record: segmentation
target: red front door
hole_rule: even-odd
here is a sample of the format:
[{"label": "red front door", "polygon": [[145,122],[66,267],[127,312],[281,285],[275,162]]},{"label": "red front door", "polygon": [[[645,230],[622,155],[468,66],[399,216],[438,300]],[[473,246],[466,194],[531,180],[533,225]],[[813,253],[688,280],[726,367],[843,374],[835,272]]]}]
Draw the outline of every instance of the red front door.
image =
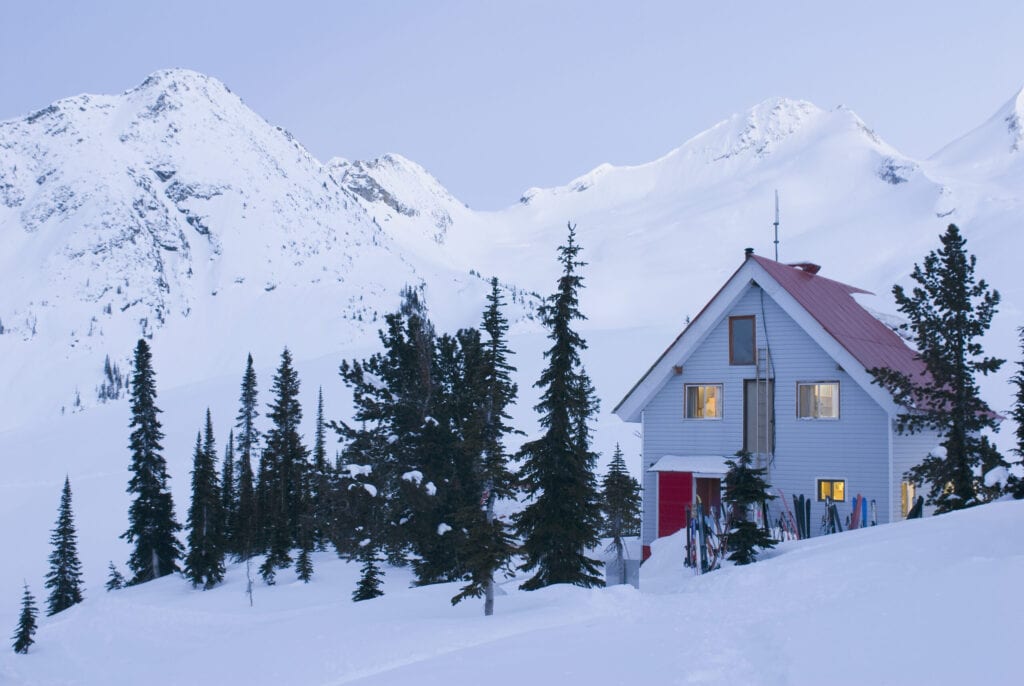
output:
[{"label": "red front door", "polygon": [[685,527],[687,523],[686,508],[692,504],[693,484],[693,478],[692,473],[682,472],[660,472],[658,484],[658,538],[670,535]]}]

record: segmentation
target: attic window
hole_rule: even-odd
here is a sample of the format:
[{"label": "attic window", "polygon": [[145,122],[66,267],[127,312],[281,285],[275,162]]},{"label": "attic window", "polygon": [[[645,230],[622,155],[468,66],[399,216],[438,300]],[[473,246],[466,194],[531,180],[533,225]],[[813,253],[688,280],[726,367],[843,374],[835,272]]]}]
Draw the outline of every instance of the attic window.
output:
[{"label": "attic window", "polygon": [[755,363],[755,316],[738,316],[729,318],[729,361],[731,365],[750,365]]}]

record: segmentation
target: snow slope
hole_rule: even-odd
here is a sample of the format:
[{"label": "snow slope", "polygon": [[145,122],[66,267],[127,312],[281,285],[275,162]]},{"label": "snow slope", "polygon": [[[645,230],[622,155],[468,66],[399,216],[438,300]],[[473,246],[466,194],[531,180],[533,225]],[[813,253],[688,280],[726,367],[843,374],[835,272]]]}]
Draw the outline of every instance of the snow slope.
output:
[{"label": "snow slope", "polygon": [[526,593],[507,583],[492,618],[483,618],[479,601],[450,606],[455,583],[407,590],[403,573],[390,570],[387,596],[357,604],[347,600],[357,576],[357,567],[318,554],[316,579],[308,585],[294,582],[256,590],[254,608],[247,605],[242,567],[231,568],[226,584],[207,592],[191,590],[182,579],[168,578],[115,593],[99,594],[60,615],[43,621],[34,647],[26,657],[0,651],[0,681],[11,684],[281,684],[456,684],[482,681],[497,685],[564,683],[775,684],[905,684],[1016,683],[1019,678],[1016,647],[1024,598],[1015,592],[1024,569],[1024,502],[1002,502],[959,513],[784,544],[753,566],[727,568],[698,578],[679,568],[681,539],[663,539],[641,573],[641,591],[624,586],[589,591],[563,585]]},{"label": "snow slope", "polygon": [[[140,334],[152,337],[169,466],[179,519],[184,518],[193,435],[210,405],[221,448],[235,412],[245,353],[254,353],[263,396],[283,346],[291,346],[303,384],[303,406],[311,419],[317,386],[324,385],[328,418],[342,418],[351,408],[336,365],[374,351],[380,315],[395,308],[403,284],[421,286],[440,331],[478,323],[490,274],[499,276],[509,297],[521,397],[513,421],[529,433],[535,429],[532,407],[546,339],[532,316],[538,295],[550,292],[558,273],[553,252],[573,220],[583,246],[586,361],[603,406],[593,445],[607,456],[617,440],[635,456],[634,428],[607,413],[741,261],[744,246],[771,256],[772,192],[782,195],[781,260],[823,263],[822,274],[877,291],[883,304],[892,282],[905,278],[951,220],[960,224],[979,260],[979,272],[1005,297],[986,345],[990,353],[1017,360],[1013,328],[1024,321],[1024,282],[1018,277],[1017,254],[1024,248],[1019,94],[982,126],[928,160],[909,160],[849,110],[784,99],[770,99],[699,134],[656,161],[633,167],[602,166],[559,188],[529,190],[505,211],[478,212],[466,207],[418,164],[393,153],[371,161],[317,160],[286,132],[264,121],[216,79],[183,70],[167,70],[120,95],[70,97],[24,118],[0,123],[0,412],[0,545],[19,554],[0,566],[0,617],[14,617],[23,577],[41,597],[50,534],[65,473],[72,479],[88,597],[98,602],[108,559],[123,564],[127,501],[127,408],[124,398],[102,405],[95,395],[107,354],[126,372],[130,352]],[[1008,369],[982,386],[989,401],[1001,412],[1009,406]]]}]

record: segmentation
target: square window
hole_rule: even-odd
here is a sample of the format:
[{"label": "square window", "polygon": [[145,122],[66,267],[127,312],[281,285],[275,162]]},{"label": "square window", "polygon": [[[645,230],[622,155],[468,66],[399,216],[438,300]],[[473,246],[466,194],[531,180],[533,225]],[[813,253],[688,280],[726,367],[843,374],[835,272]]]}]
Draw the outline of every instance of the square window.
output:
[{"label": "square window", "polygon": [[819,479],[817,482],[817,499],[820,503],[830,497],[833,501],[840,502],[845,502],[845,480],[827,479]]},{"label": "square window", "polygon": [[797,383],[798,389],[797,416],[801,419],[839,419],[839,382],[829,382]]},{"label": "square window", "polygon": [[755,363],[756,342],[755,337],[755,316],[749,316],[729,317],[729,360],[731,365],[750,365]]},{"label": "square window", "polygon": [[722,384],[713,384],[709,385],[685,385],[685,403],[684,416],[688,419],[718,419],[722,417]]}]

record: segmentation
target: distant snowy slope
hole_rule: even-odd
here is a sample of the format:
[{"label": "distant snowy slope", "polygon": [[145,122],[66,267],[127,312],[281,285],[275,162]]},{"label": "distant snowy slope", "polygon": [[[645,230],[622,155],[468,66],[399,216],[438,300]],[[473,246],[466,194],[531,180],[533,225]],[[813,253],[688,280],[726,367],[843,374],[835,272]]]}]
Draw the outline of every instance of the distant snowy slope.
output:
[{"label": "distant snowy slope", "polygon": [[772,685],[828,682],[832,684],[1012,684],[1020,680],[1016,648],[1024,598],[1016,590],[1024,571],[1024,502],[1003,502],[946,515],[783,544],[752,566],[726,568],[698,578],[682,567],[680,537],[663,539],[641,571],[641,591],[622,586],[591,590],[559,585],[532,592],[517,591],[515,580],[505,584],[493,617],[483,618],[479,600],[450,606],[458,583],[408,589],[406,572],[389,570],[386,596],[356,604],[348,601],[359,567],[317,554],[317,575],[308,586],[282,577],[279,587],[257,587],[253,608],[244,594],[244,568],[232,566],[225,584],[207,592],[190,589],[186,581],[170,577],[116,593],[96,593],[84,603],[43,622],[28,656],[0,651],[0,679],[4,684],[42,686],[61,684],[211,684],[461,684],[483,680],[495,686],[558,683],[676,683]]},{"label": "distant snowy slope", "polygon": [[[173,380],[198,381],[243,358],[249,346],[273,355],[288,343],[302,356],[323,355],[349,340],[373,339],[378,316],[394,308],[404,283],[427,288],[459,325],[473,322],[482,306],[485,283],[461,263],[441,260],[426,247],[422,259],[403,233],[382,229],[389,217],[363,209],[373,205],[368,173],[380,173],[394,186],[405,169],[425,177],[422,168],[396,157],[351,167],[362,171],[362,185],[353,174],[336,174],[312,157],[289,133],[264,121],[216,79],[182,69],[154,73],[138,87],[116,96],[80,96],[63,100],[22,119],[0,123],[0,272],[5,280],[0,295],[0,385],[33,389],[26,398],[0,400],[0,427],[14,426],[40,413],[50,416],[94,403],[106,354],[124,368],[133,341],[142,335],[155,336]],[[442,234],[451,220],[441,208],[429,216],[431,234]],[[201,356],[181,354],[200,340],[206,353]],[[413,189],[402,195],[407,204],[425,199]],[[435,192],[451,205],[456,202],[435,183]],[[528,313],[533,302],[514,306]]]}]

